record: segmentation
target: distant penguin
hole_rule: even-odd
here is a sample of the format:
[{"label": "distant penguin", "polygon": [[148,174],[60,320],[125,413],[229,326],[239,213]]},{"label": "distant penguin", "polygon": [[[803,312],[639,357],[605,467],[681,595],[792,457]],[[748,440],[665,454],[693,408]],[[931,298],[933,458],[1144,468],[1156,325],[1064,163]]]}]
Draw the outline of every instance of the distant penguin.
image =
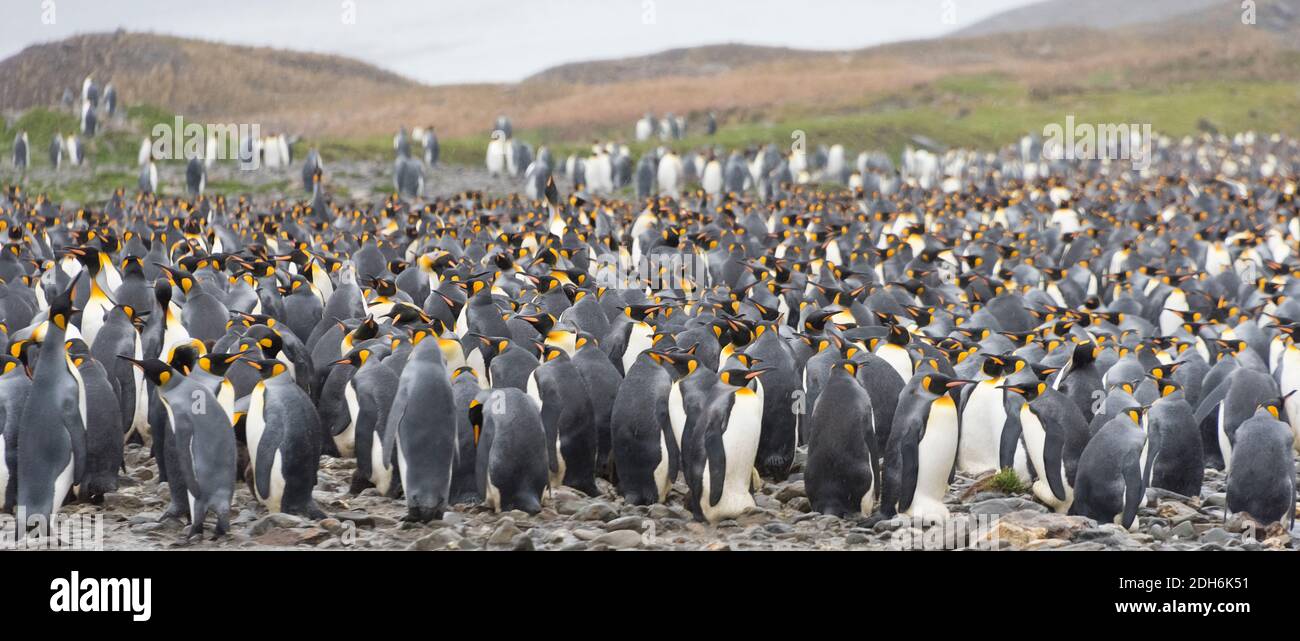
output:
[{"label": "distant penguin", "polygon": [[511,388],[486,391],[482,401],[472,401],[470,409],[470,424],[475,433],[479,487],[486,505],[496,512],[517,509],[529,514],[540,512],[542,498],[548,483],[546,434],[536,404],[523,391]]},{"label": "distant penguin", "polygon": [[879,485],[877,481],[877,447],[871,398],[855,378],[857,364],[846,360],[833,364],[810,417],[811,426],[804,474],[807,494],[814,511],[842,517],[851,514],[869,515],[874,512]]},{"label": "distant penguin", "polygon": [[187,193],[191,196],[196,196],[204,194],[206,187],[206,170],[201,159],[197,158],[192,158],[187,162],[186,169],[186,185]]},{"label": "distant penguin", "polygon": [[952,391],[972,382],[931,372],[918,372],[904,388],[900,396],[885,453],[884,476],[882,488],[882,513],[887,517],[903,514],[923,522],[943,521],[949,513],[943,501],[950,484],[956,462],[959,431],[959,416]]},{"label": "distant penguin", "polygon": [[255,498],[272,512],[281,512],[317,519],[325,517],[311,494],[316,485],[321,445],[319,419],[310,399],[292,379],[285,364],[275,359],[253,360],[245,359],[245,363],[261,373],[262,378],[250,394],[248,411],[245,417],[245,430],[252,471],[249,485]]},{"label": "distant penguin", "polygon": [[1264,525],[1280,522],[1287,529],[1294,527],[1296,496],[1296,470],[1293,455],[1293,435],[1289,426],[1278,418],[1278,403],[1256,409],[1255,415],[1243,422],[1236,432],[1236,444],[1232,452],[1232,463],[1228,472],[1226,504],[1229,512],[1244,514]]},{"label": "distant penguin", "polygon": [[23,131],[16,135],[13,145],[12,154],[12,163],[16,171],[22,175],[30,165],[30,148],[27,133]]},{"label": "distant penguin", "polygon": [[440,158],[440,146],[438,138],[432,126],[425,128],[421,141],[422,145],[424,162],[431,168],[437,166]]},{"label": "distant penguin", "polygon": [[419,161],[406,156],[401,156],[394,162],[394,188],[397,193],[408,198],[414,198],[422,196],[424,191],[424,170]]},{"label": "distant penguin", "polygon": [[1089,517],[1101,523],[1114,523],[1132,531],[1137,528],[1137,512],[1144,499],[1147,478],[1143,456],[1147,446],[1147,436],[1139,425],[1143,418],[1139,409],[1131,409],[1111,419],[1091,438],[1080,459],[1075,484],[1074,501],[1069,510],[1069,514]]},{"label": "distant penguin", "polygon": [[[414,347],[401,374],[384,433],[384,461],[396,459],[408,508],[403,520],[423,522],[439,519],[449,507],[450,485],[457,447],[456,420],[446,420],[454,414],[455,403],[443,350],[444,345],[460,347],[456,341],[430,336],[429,330],[419,330],[413,336]],[[430,417],[442,417],[432,422]]]},{"label": "distant penguin", "polygon": [[61,135],[57,134],[52,137],[50,146],[48,148],[48,155],[51,166],[55,169],[62,167],[62,161],[64,153],[64,141]]}]

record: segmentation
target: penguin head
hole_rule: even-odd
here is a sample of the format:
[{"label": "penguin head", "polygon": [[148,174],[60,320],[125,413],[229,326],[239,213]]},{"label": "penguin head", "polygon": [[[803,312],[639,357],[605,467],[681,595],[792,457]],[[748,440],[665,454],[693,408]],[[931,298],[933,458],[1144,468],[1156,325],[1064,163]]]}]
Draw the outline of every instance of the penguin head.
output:
[{"label": "penguin head", "polygon": [[1045,382],[1039,382],[1030,384],[1010,385],[999,386],[999,388],[1017,393],[1024,397],[1026,402],[1032,402],[1047,390],[1047,386]]},{"label": "penguin head", "polygon": [[265,356],[269,358],[274,358],[280,353],[283,348],[283,339],[278,332],[265,325],[252,325],[245,334],[245,337],[254,340]]},{"label": "penguin head", "polygon": [[23,362],[18,358],[5,354],[7,355],[0,355],[0,376],[6,376],[11,374],[11,372],[18,372],[18,375],[27,376],[26,368]]},{"label": "penguin head", "polygon": [[966,385],[975,383],[969,380],[952,378],[935,372],[931,372],[923,375],[920,382],[920,387],[928,393],[936,396],[940,396],[948,393],[954,389],[958,389]]},{"label": "penguin head", "polygon": [[373,354],[372,350],[367,347],[358,347],[353,349],[346,355],[342,358],[333,362],[336,365],[349,364],[359,369]]},{"label": "penguin head", "polygon": [[74,257],[87,271],[92,278],[99,273],[102,265],[100,256],[101,252],[98,248],[88,246],[68,247],[67,252]]},{"label": "penguin head", "polygon": [[999,378],[1003,376],[1004,369],[1008,362],[1000,356],[989,354],[985,354],[983,362],[981,366],[981,371],[990,378]]},{"label": "penguin head", "polygon": [[761,376],[774,368],[725,368],[719,374],[719,380],[722,384],[737,388],[743,388],[754,389],[752,387]]},{"label": "penguin head", "polygon": [[118,358],[129,361],[143,372],[145,378],[156,386],[165,387],[170,383],[176,379],[176,372],[171,366],[161,360],[155,359],[138,360],[122,355],[118,355]]},{"label": "penguin head", "polygon": [[847,359],[843,359],[832,364],[831,368],[832,374],[843,372],[851,377],[855,377],[858,370],[858,363]]},{"label": "penguin head", "polygon": [[[204,371],[217,376],[224,376],[231,365],[242,358],[245,352],[242,351],[230,353],[214,353],[206,354],[198,358],[196,363],[198,368]],[[247,350],[248,346],[245,344],[242,349]]]},{"label": "penguin head", "polygon": [[394,305],[393,308],[383,317],[393,319],[394,325],[408,325],[414,323],[430,323],[433,319],[422,311],[420,308],[408,303],[401,302]]},{"label": "penguin head", "polygon": [[475,445],[477,446],[480,438],[483,422],[483,404],[477,398],[470,401],[468,411],[468,415],[472,430]]},{"label": "penguin head", "polygon": [[57,296],[49,303],[48,316],[49,320],[57,327],[61,330],[66,330],[72,315],[79,311],[74,307],[73,302],[75,296],[76,284],[75,279],[73,283],[67,290]]},{"label": "penguin head", "polygon": [[287,372],[287,366],[282,362],[277,359],[263,359],[243,358],[242,360],[249,366],[258,371],[263,379],[271,379],[281,375]]}]

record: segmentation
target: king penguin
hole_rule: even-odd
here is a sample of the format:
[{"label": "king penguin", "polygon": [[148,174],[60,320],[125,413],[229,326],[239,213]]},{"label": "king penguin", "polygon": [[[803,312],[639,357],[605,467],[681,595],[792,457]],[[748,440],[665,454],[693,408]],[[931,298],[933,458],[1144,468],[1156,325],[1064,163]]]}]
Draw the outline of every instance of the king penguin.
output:
[{"label": "king penguin", "polygon": [[884,477],[882,485],[882,514],[888,518],[900,513],[927,523],[945,520],[949,513],[943,501],[950,484],[956,463],[959,433],[959,415],[951,391],[973,382],[949,377],[934,372],[922,371],[912,378],[901,393],[885,453]]},{"label": "king penguin", "polygon": [[339,452],[349,452],[355,455],[357,462],[350,491],[355,495],[367,487],[375,486],[381,495],[389,495],[393,488],[391,459],[384,459],[383,443],[390,409],[399,386],[399,376],[382,363],[382,358],[388,354],[388,348],[379,342],[370,347],[362,346],[350,351],[337,365],[350,365],[356,369],[346,385],[343,393],[346,405],[346,424],[332,435]]},{"label": "king penguin", "polygon": [[1069,514],[1085,516],[1102,523],[1114,523],[1131,530],[1137,527],[1137,511],[1144,499],[1146,476],[1144,454],[1147,448],[1147,436],[1140,424],[1143,418],[1139,409],[1134,408],[1124,412],[1108,421],[1090,440],[1079,461],[1075,485],[1074,501],[1069,510]]},{"label": "king penguin", "polygon": [[719,372],[719,383],[695,429],[702,431],[705,457],[699,480],[689,483],[698,489],[698,501],[701,513],[708,522],[713,523],[736,517],[755,504],[751,491],[757,474],[755,464],[758,456],[763,416],[763,390],[756,382],[768,369],[744,369],[732,368]]},{"label": "king penguin", "polygon": [[807,459],[804,472],[807,495],[814,511],[841,517],[857,513],[868,517],[874,510],[879,484],[877,480],[877,443],[871,398],[856,379],[857,364],[844,359],[832,365],[811,415]]},{"label": "king penguin", "polygon": [[527,393],[538,405],[547,435],[547,445],[551,488],[567,485],[592,497],[599,494],[595,484],[596,436],[591,400],[579,373],[564,349],[546,344],[544,348],[544,361],[530,374],[526,388]]},{"label": "king penguin", "polygon": [[628,370],[615,398],[611,419],[611,452],[620,493],[630,505],[645,505],[664,501],[678,470],[679,458],[668,412],[668,401],[671,385],[671,377],[663,365],[668,359],[662,354],[647,349],[637,357]]},{"label": "king penguin", "polygon": [[457,447],[457,421],[447,419],[453,415],[455,404],[449,374],[446,368],[442,342],[453,344],[459,349],[459,342],[434,336],[429,329],[417,329],[412,336],[414,346],[402,372],[388,417],[384,437],[384,461],[396,460],[407,504],[407,513],[403,520],[421,522],[440,519],[449,506],[450,486]]},{"label": "king penguin", "polygon": [[216,518],[214,540],[227,532],[236,476],[236,437],[227,414],[219,409],[219,402],[213,393],[193,380],[180,374],[167,364],[156,359],[143,361],[122,357],[141,370],[150,383],[157,387],[167,414],[168,442],[174,445],[177,463],[168,482],[182,487],[191,522],[188,537],[202,536],[206,516],[210,511]]},{"label": "king penguin", "polygon": [[1086,434],[1087,427],[1077,409],[1069,399],[1042,382],[1003,386],[1007,390],[1023,396],[1023,402],[1009,404],[1013,409],[1018,405],[1017,416],[1021,441],[1027,455],[1033,495],[1041,502],[1060,513],[1066,512],[1073,500],[1073,487],[1067,472],[1065,449],[1070,423]]},{"label": "king penguin", "polygon": [[1293,435],[1289,426],[1278,419],[1277,404],[1259,407],[1254,415],[1237,429],[1235,446],[1232,452],[1232,463],[1228,472],[1226,502],[1229,512],[1245,514],[1256,521],[1266,525],[1279,522],[1289,529],[1294,526],[1296,495],[1296,470],[1293,455]]},{"label": "king penguin", "polygon": [[476,399],[470,403],[470,423],[475,435],[477,455],[477,473],[480,491],[487,505],[496,512],[517,509],[533,515],[541,511],[541,501],[548,484],[546,432],[535,402],[519,389],[507,388],[484,391],[482,403]]},{"label": "king penguin", "polygon": [[84,388],[78,371],[67,355],[64,339],[71,317],[76,311],[73,306],[75,284],[50,301],[47,326],[33,371],[32,392],[28,395],[17,432],[17,506],[27,517],[26,527],[34,525],[43,532],[47,531],[52,517],[61,507],[69,492],[83,477],[86,464],[86,412]]},{"label": "king penguin", "polygon": [[0,443],[0,512],[10,512],[16,503],[17,483],[17,435],[23,407],[31,390],[32,383],[21,361],[15,357],[4,355],[0,357],[0,427],[4,436]]},{"label": "king penguin", "polygon": [[244,359],[245,363],[259,372],[262,377],[250,394],[248,410],[245,419],[245,432],[253,474],[249,477],[252,494],[272,512],[280,512],[317,519],[325,517],[311,495],[316,484],[321,446],[319,418],[308,397],[288,374],[287,366],[281,361],[273,359],[254,360]]}]

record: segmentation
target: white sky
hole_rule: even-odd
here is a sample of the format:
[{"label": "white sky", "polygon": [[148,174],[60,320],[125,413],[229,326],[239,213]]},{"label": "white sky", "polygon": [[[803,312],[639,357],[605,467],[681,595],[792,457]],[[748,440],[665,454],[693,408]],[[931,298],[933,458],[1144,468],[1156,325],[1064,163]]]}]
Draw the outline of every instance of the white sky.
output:
[{"label": "white sky", "polygon": [[647,54],[678,47],[735,42],[812,49],[856,49],[886,42],[934,37],[968,26],[1003,10],[1030,4],[1036,0],[183,0],[4,0],[5,19],[0,22],[0,60],[32,44],[60,39],[79,33],[104,32],[121,28],[234,43],[348,55],[429,84],[516,81],[557,64]]}]

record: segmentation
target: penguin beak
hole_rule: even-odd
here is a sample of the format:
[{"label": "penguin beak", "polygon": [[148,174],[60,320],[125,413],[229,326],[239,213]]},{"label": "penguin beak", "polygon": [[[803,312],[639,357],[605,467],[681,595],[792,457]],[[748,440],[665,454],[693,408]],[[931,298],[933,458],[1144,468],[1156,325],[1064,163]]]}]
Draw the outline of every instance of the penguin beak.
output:
[{"label": "penguin beak", "polygon": [[954,379],[947,383],[946,387],[950,389],[957,388],[961,387],[965,385],[973,384],[976,382],[971,380],[958,379]]},{"label": "penguin beak", "polygon": [[764,368],[752,369],[747,372],[745,376],[746,380],[751,380],[760,377],[767,372],[775,368],[769,368]]}]

